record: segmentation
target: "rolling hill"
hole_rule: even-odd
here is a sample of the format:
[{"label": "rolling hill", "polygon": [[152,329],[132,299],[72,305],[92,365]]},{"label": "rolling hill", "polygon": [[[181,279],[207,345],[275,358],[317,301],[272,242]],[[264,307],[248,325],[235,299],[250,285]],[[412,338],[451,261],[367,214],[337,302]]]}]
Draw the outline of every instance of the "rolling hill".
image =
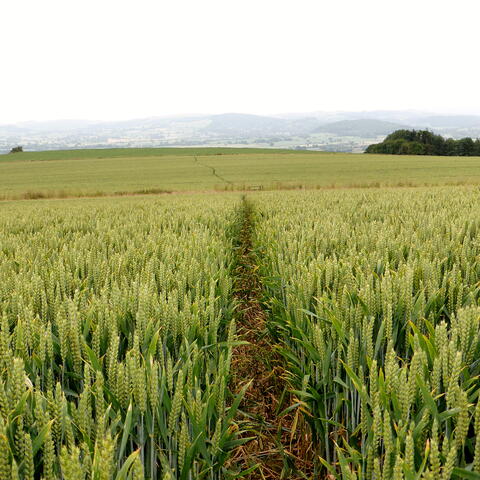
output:
[{"label": "rolling hill", "polygon": [[398,129],[408,128],[407,126],[391,122],[381,120],[369,119],[358,119],[354,120],[346,120],[329,123],[321,126],[314,130],[317,132],[329,133],[342,136],[371,137],[386,135]]}]

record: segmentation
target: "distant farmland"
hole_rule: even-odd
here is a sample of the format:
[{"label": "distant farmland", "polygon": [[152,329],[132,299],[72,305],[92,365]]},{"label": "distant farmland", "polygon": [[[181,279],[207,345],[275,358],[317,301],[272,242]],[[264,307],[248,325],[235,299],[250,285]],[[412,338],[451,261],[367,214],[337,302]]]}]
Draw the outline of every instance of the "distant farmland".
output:
[{"label": "distant farmland", "polygon": [[266,189],[289,188],[398,186],[412,185],[480,184],[480,159],[475,157],[432,157],[375,155],[311,152],[283,150],[200,148],[180,149],[125,149],[57,151],[13,154],[0,156],[0,199],[107,195],[172,191],[239,190],[255,186]]}]

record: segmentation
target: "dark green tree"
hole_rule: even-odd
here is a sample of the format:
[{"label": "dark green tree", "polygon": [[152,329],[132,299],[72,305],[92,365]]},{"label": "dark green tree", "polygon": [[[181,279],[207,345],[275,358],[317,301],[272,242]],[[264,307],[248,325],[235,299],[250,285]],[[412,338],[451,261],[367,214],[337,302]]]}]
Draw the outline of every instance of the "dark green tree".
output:
[{"label": "dark green tree", "polygon": [[458,141],[457,148],[457,154],[461,156],[470,156],[474,155],[474,151],[475,147],[474,141],[471,138],[467,137],[468,138],[463,138]]},{"label": "dark green tree", "polygon": [[383,142],[377,144],[373,144],[367,147],[366,153],[394,154],[413,155],[428,155],[449,156],[447,155],[469,156],[480,155],[480,139],[475,141],[468,137],[458,140],[450,139],[446,139],[427,130],[403,130],[398,130],[387,136]]}]

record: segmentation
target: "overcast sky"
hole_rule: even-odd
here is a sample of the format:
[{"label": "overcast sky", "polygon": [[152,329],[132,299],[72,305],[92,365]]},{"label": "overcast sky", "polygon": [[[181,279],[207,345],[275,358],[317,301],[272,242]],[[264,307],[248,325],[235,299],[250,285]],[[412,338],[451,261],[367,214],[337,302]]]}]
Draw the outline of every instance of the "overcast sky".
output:
[{"label": "overcast sky", "polygon": [[174,114],[236,112],[260,114],[328,110],[408,109],[480,113],[480,65],[480,0],[289,0],[0,0],[1,27],[0,122],[70,118],[93,119],[123,119]]}]

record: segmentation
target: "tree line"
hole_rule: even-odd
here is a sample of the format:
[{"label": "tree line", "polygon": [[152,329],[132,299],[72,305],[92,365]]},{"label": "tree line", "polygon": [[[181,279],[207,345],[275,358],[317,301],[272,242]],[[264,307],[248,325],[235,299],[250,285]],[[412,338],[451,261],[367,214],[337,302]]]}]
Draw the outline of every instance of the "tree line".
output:
[{"label": "tree line", "polygon": [[365,153],[389,154],[419,155],[458,156],[480,156],[480,139],[473,140],[472,138],[468,137],[456,140],[451,138],[445,138],[440,135],[437,135],[427,130],[403,130],[398,130],[387,136],[383,142],[368,146]]}]

